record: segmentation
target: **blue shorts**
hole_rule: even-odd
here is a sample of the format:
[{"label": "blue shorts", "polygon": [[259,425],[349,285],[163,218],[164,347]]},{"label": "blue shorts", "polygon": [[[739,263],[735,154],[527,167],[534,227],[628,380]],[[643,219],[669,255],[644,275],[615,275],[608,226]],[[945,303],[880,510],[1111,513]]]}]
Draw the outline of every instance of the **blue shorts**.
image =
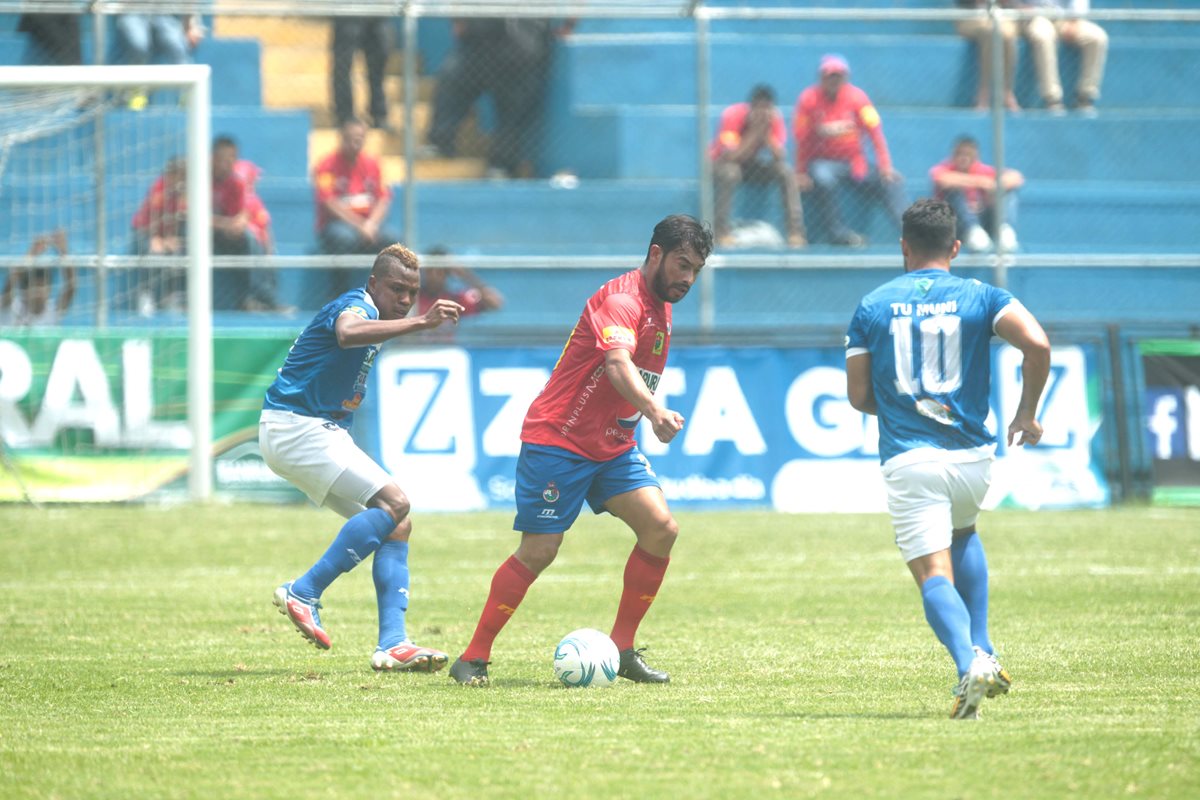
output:
[{"label": "blue shorts", "polygon": [[610,460],[597,462],[558,447],[522,443],[516,471],[515,495],[517,512],[513,528],[517,531],[533,533],[562,533],[569,529],[579,514],[585,499],[595,514],[604,512],[607,499],[646,486],[661,487],[647,460],[636,447]]}]

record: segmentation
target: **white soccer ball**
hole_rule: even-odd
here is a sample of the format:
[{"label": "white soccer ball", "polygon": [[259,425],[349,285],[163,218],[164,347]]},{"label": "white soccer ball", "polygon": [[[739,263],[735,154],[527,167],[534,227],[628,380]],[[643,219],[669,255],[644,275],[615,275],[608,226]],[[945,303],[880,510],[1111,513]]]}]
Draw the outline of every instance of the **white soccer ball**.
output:
[{"label": "white soccer ball", "polygon": [[586,628],[573,631],[565,636],[557,645],[554,657],[554,671],[557,678],[565,685],[571,687],[603,687],[612,685],[615,681],[620,664],[620,657],[617,647],[609,637],[598,630]]}]

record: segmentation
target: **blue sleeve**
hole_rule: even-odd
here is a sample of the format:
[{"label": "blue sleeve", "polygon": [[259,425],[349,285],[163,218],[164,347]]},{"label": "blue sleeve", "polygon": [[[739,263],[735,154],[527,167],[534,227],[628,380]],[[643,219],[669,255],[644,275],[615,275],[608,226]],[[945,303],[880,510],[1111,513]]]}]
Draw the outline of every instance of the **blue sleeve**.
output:
[{"label": "blue sleeve", "polygon": [[988,313],[989,327],[994,328],[997,317],[1000,311],[1016,300],[1013,294],[1005,289],[988,285],[987,308]]},{"label": "blue sleeve", "polygon": [[860,303],[850,323],[845,339],[845,346],[847,350],[854,348],[869,349],[868,328],[868,312],[864,303]]}]

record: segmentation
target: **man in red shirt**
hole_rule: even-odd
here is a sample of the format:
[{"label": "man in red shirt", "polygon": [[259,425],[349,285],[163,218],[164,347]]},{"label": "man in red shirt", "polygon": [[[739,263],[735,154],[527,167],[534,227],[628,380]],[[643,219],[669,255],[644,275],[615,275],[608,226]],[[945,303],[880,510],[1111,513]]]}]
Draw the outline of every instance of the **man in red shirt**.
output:
[{"label": "man in red shirt", "polygon": [[522,532],[518,549],[493,575],[490,592],[470,644],[450,669],[450,676],[461,685],[484,686],[489,682],[487,667],[494,639],[517,609],[531,583],[554,559],[566,533],[579,514],[585,499],[596,514],[606,511],[628,524],[638,540],[625,566],[623,589],[611,635],[620,653],[619,675],[635,682],[666,683],[669,674],[649,667],[634,646],[634,635],[660,587],[678,530],[655,475],[636,445],[635,430],[643,415],[660,441],[669,443],[683,427],[684,418],[653,397],[668,358],[672,304],[681,301],[696,280],[712,248],[712,234],[692,216],[673,215],[657,224],[643,265],[606,283],[589,299],[545,387],[527,411],[521,434],[522,446],[517,465],[515,530]]},{"label": "man in red shirt", "polygon": [[[183,255],[186,251],[186,160],[174,157],[167,163],[163,172],[153,183],[131,221],[134,237],[133,250],[136,255]],[[152,316],[159,307],[183,309],[186,270],[177,268],[137,268],[133,275],[133,287],[129,298],[136,312],[142,316]]]},{"label": "man in red shirt", "polygon": [[[341,123],[339,149],[319,161],[314,170],[315,195],[317,210],[317,232],[322,252],[329,254],[375,254],[400,238],[382,227],[391,204],[391,191],[383,181],[378,161],[363,152],[368,127],[360,120],[352,117]],[[347,281],[341,277],[335,277],[334,288],[342,287]]]},{"label": "man in red shirt", "polygon": [[996,227],[996,169],[979,160],[979,144],[974,138],[964,135],[957,139],[951,156],[930,169],[930,176],[935,188],[935,198],[946,201],[956,213],[958,227],[957,236],[971,253],[990,250],[994,236],[1004,251],[1012,252],[1018,245],[1014,227],[1018,210],[1018,189],[1025,183],[1022,174],[1014,169],[1006,169],[1003,176],[1004,222]]},{"label": "man in red shirt", "polygon": [[[902,177],[893,167],[878,113],[865,92],[848,82],[849,65],[840,55],[826,54],[820,61],[818,83],[805,89],[800,95],[795,106],[793,126],[797,149],[796,156],[797,183],[801,192],[812,192],[813,210],[833,243],[857,247],[865,245],[866,239],[845,224],[839,206],[838,190],[844,185],[864,190],[883,202],[897,229],[907,204]],[[878,164],[874,167],[868,163],[860,140],[864,134],[871,138]]]},{"label": "man in red shirt", "polygon": [[749,102],[733,104],[722,112],[717,135],[710,148],[715,182],[715,230],[718,243],[727,246],[734,244],[730,232],[730,214],[733,195],[737,185],[744,180],[756,184],[778,183],[787,221],[789,247],[802,247],[806,244],[799,197],[794,176],[786,161],[786,125],[775,104],[775,93],[769,85],[761,84],[754,87]]}]

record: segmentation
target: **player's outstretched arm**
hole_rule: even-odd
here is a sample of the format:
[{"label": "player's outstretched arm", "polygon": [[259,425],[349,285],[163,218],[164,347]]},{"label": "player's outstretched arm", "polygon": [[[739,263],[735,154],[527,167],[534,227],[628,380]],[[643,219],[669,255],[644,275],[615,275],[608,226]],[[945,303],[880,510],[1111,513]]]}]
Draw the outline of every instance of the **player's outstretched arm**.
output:
[{"label": "player's outstretched arm", "polygon": [[1040,324],[1028,310],[1018,304],[1013,304],[1008,311],[995,325],[996,333],[1023,353],[1022,374],[1022,394],[1017,411],[1008,428],[1007,441],[1009,445],[1036,445],[1042,436],[1042,427],[1036,418],[1037,408],[1049,374],[1050,358],[1050,343]]},{"label": "player's outstretched arm", "polygon": [[872,415],[877,413],[877,403],[871,380],[871,358],[869,354],[864,353],[848,357],[846,361],[847,391],[849,402],[858,411]]},{"label": "player's outstretched arm", "polygon": [[351,311],[342,312],[335,323],[335,333],[339,347],[344,349],[379,344],[396,337],[417,331],[434,329],[448,320],[456,324],[463,310],[461,305],[449,299],[438,299],[425,313],[419,316],[388,320],[366,319]]},{"label": "player's outstretched arm", "polygon": [[630,353],[622,349],[614,349],[605,352],[605,372],[610,382],[625,399],[650,422],[656,437],[663,443],[669,443],[682,428],[685,420],[681,415],[658,404],[634,364]]}]

